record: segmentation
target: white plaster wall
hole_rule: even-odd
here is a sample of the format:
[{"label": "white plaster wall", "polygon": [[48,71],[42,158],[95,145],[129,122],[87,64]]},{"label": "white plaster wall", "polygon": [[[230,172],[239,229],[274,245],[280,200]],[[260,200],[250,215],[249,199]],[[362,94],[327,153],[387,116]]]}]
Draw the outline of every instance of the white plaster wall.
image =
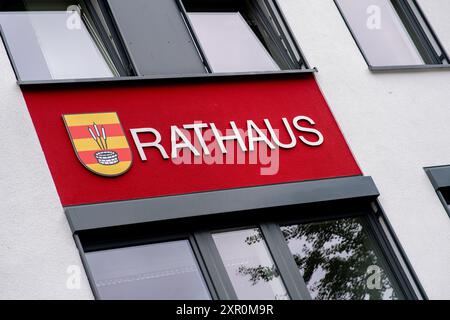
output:
[{"label": "white plaster wall", "polygon": [[[450,164],[450,70],[417,72],[396,72],[377,74],[370,72],[346,25],[332,0],[278,0],[309,63],[318,68],[317,80],[332,110],[364,173],[373,177],[381,193],[380,201],[430,299],[450,299],[450,219],[439,200],[422,168],[428,166]],[[435,0],[446,6],[428,5],[427,10],[440,24],[441,28],[448,24],[449,0]],[[450,35],[450,27],[445,30]]]},{"label": "white plaster wall", "polygon": [[[0,299],[90,299],[92,295],[76,248],[41,148],[30,117],[2,43],[0,40],[0,238]],[[72,265],[78,266],[81,271],[80,289],[68,289],[66,285],[69,275],[66,270]]]}]

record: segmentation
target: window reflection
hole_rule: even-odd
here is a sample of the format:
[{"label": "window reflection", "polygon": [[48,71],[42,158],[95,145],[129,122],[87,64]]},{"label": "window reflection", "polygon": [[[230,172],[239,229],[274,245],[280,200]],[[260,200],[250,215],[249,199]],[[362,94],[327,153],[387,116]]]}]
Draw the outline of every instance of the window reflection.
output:
[{"label": "window reflection", "polygon": [[202,300],[211,299],[188,241],[184,240],[170,242],[115,249],[91,252],[86,254],[86,258],[101,299],[138,299],[173,300],[177,299],[186,300]]},{"label": "window reflection", "polygon": [[361,218],[348,218],[339,220],[308,224],[284,226],[281,230],[296,263],[307,285],[309,291],[313,299],[321,300],[330,299],[345,299],[360,300],[364,299],[383,300],[389,300],[402,298],[388,270],[385,259],[368,232],[365,220]]},{"label": "window reflection", "polygon": [[239,299],[266,300],[271,300],[275,299],[284,300],[289,298],[278,271],[271,257],[265,242],[259,229],[248,229],[243,230],[213,234],[213,238],[224,264],[228,275]]}]

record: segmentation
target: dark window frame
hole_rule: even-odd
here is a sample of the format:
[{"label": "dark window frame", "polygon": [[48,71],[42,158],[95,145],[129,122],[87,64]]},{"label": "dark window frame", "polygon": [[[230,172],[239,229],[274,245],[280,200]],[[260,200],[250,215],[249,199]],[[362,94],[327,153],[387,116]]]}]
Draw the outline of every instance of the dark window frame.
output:
[{"label": "dark window frame", "polygon": [[443,201],[444,199],[444,204],[446,204],[446,207],[448,210],[450,216],[450,207],[449,209],[450,203],[450,187],[443,187],[445,188],[441,188],[439,191],[442,195]]},{"label": "dark window frame", "polygon": [[[424,58],[424,65],[375,66],[371,64],[352,28],[339,3],[339,0],[333,0],[342,18],[367,65],[370,71],[374,72],[395,71],[410,71],[431,70],[450,69],[450,57],[441,43],[433,28],[420,6],[416,0],[386,0],[391,2],[395,8],[398,15],[409,34],[413,39],[414,46],[418,49],[422,58]],[[440,51],[440,55],[436,50],[431,43],[431,41],[427,35],[425,29],[433,39]],[[427,63],[425,59],[433,60],[433,63]]]},{"label": "dark window frame", "polygon": [[[98,0],[97,2],[102,13],[102,17],[103,17],[111,33],[112,40],[117,47],[117,51],[120,58],[122,60],[121,65],[122,66],[120,76],[118,77],[137,76],[136,68],[129,54],[125,44],[113,20],[111,11],[106,4],[105,0]],[[112,42],[108,41],[108,37],[105,33],[104,28],[102,28],[99,16],[95,13],[90,0],[84,0],[88,9],[90,10],[94,20],[99,30],[102,30],[103,39],[110,47]]]},{"label": "dark window frame", "polygon": [[450,165],[444,165],[442,166],[425,167],[424,169],[439,199],[443,205],[445,210],[450,218],[450,197],[445,197],[448,193],[450,196]]},{"label": "dark window frame", "polygon": [[[212,299],[229,300],[236,300],[237,297],[211,235],[218,231],[230,231],[254,227],[260,228],[270,253],[280,273],[281,278],[290,297],[296,300],[311,299],[305,283],[293,259],[290,251],[281,233],[280,226],[293,223],[300,224],[352,217],[364,217],[370,228],[369,232],[376,242],[405,299],[426,299],[423,289],[420,285],[389,224],[379,203],[373,199],[354,199],[352,200],[339,200],[322,203],[302,204],[284,207],[280,207],[283,211],[283,215],[273,216],[273,208],[263,208],[250,212],[237,212],[242,218],[234,220],[226,213],[220,215],[196,217],[165,221],[151,222],[143,224],[79,231],[74,234],[75,239],[95,297],[100,298],[94,284],[89,267],[84,256],[85,252],[106,249],[119,246],[129,246],[161,242],[180,239],[189,239],[195,256],[211,295]],[[164,232],[169,226],[172,230],[168,235]],[[387,229],[382,228],[380,221],[385,225]],[[390,233],[388,238],[385,233]]]}]

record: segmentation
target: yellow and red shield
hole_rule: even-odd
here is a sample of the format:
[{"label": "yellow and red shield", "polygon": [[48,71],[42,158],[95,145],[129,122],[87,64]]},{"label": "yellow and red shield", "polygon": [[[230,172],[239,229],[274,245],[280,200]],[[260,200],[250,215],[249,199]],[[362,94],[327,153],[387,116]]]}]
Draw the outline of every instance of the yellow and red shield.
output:
[{"label": "yellow and red shield", "polygon": [[122,126],[116,112],[109,112],[107,113],[98,113],[76,114],[63,115],[64,122],[79,161],[89,170],[96,174],[103,176],[112,177],[121,175],[128,171],[132,163],[132,154]]}]

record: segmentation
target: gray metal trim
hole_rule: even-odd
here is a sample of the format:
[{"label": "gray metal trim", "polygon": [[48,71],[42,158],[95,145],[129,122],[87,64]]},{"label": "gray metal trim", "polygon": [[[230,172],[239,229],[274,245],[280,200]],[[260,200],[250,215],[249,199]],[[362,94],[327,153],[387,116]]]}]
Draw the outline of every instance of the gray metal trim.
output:
[{"label": "gray metal trim", "polygon": [[312,300],[311,296],[304,280],[299,271],[280,229],[279,225],[272,223],[265,223],[260,225],[260,229],[263,235],[270,252],[283,280],[283,283],[289,295],[292,300]]},{"label": "gray metal trim", "polygon": [[450,165],[448,166],[447,166],[425,167],[424,169],[428,176],[435,190],[437,190],[441,188],[450,187]]},{"label": "gray metal trim", "polygon": [[236,78],[237,79],[258,77],[269,77],[274,76],[278,77],[283,76],[288,76],[314,73],[319,71],[315,68],[310,69],[285,70],[277,71],[252,72],[232,73],[216,73],[190,74],[168,75],[135,76],[100,78],[71,79],[27,81],[18,80],[17,84],[22,87],[36,87],[49,86],[53,88],[66,85],[72,87],[75,85],[88,85],[93,83],[97,85],[104,84],[128,84],[132,83],[137,84],[142,84],[143,82],[158,81],[196,80],[203,80],[207,81]]},{"label": "gray metal trim", "polygon": [[384,253],[391,264],[397,264],[397,269],[399,273],[396,275],[404,278],[405,288],[401,285],[403,289],[408,289],[411,296],[416,299],[428,300],[428,297],[411,263],[386,214],[379,199],[376,199],[373,204],[376,217],[368,218],[380,243],[385,242],[385,247],[388,251]]},{"label": "gray metal trim", "polygon": [[373,72],[380,72],[401,71],[439,71],[450,70],[450,65],[448,64],[429,64],[427,65],[415,65],[393,66],[370,66],[369,64],[369,70]]},{"label": "gray metal trim", "polygon": [[199,250],[197,258],[201,258],[204,263],[207,267],[206,269],[209,271],[208,275],[212,281],[215,291],[219,300],[237,300],[238,298],[228,275],[219,253],[214,243],[214,240],[209,232],[198,232],[193,235]]},{"label": "gray metal trim", "polygon": [[66,207],[65,211],[71,228],[74,233],[78,231],[109,227],[142,223],[177,219],[189,217],[202,216],[274,207],[356,198],[377,197],[379,193],[371,177],[357,176],[263,186],[215,191],[153,198],[100,204]]},{"label": "gray metal trim", "polygon": [[217,300],[221,298],[218,294],[219,290],[217,290],[215,285],[214,280],[215,275],[209,272],[209,268],[208,261],[202,258],[202,249],[196,240],[194,233],[189,236],[189,242],[195,258],[197,261],[198,266],[202,275],[212,300]]}]

